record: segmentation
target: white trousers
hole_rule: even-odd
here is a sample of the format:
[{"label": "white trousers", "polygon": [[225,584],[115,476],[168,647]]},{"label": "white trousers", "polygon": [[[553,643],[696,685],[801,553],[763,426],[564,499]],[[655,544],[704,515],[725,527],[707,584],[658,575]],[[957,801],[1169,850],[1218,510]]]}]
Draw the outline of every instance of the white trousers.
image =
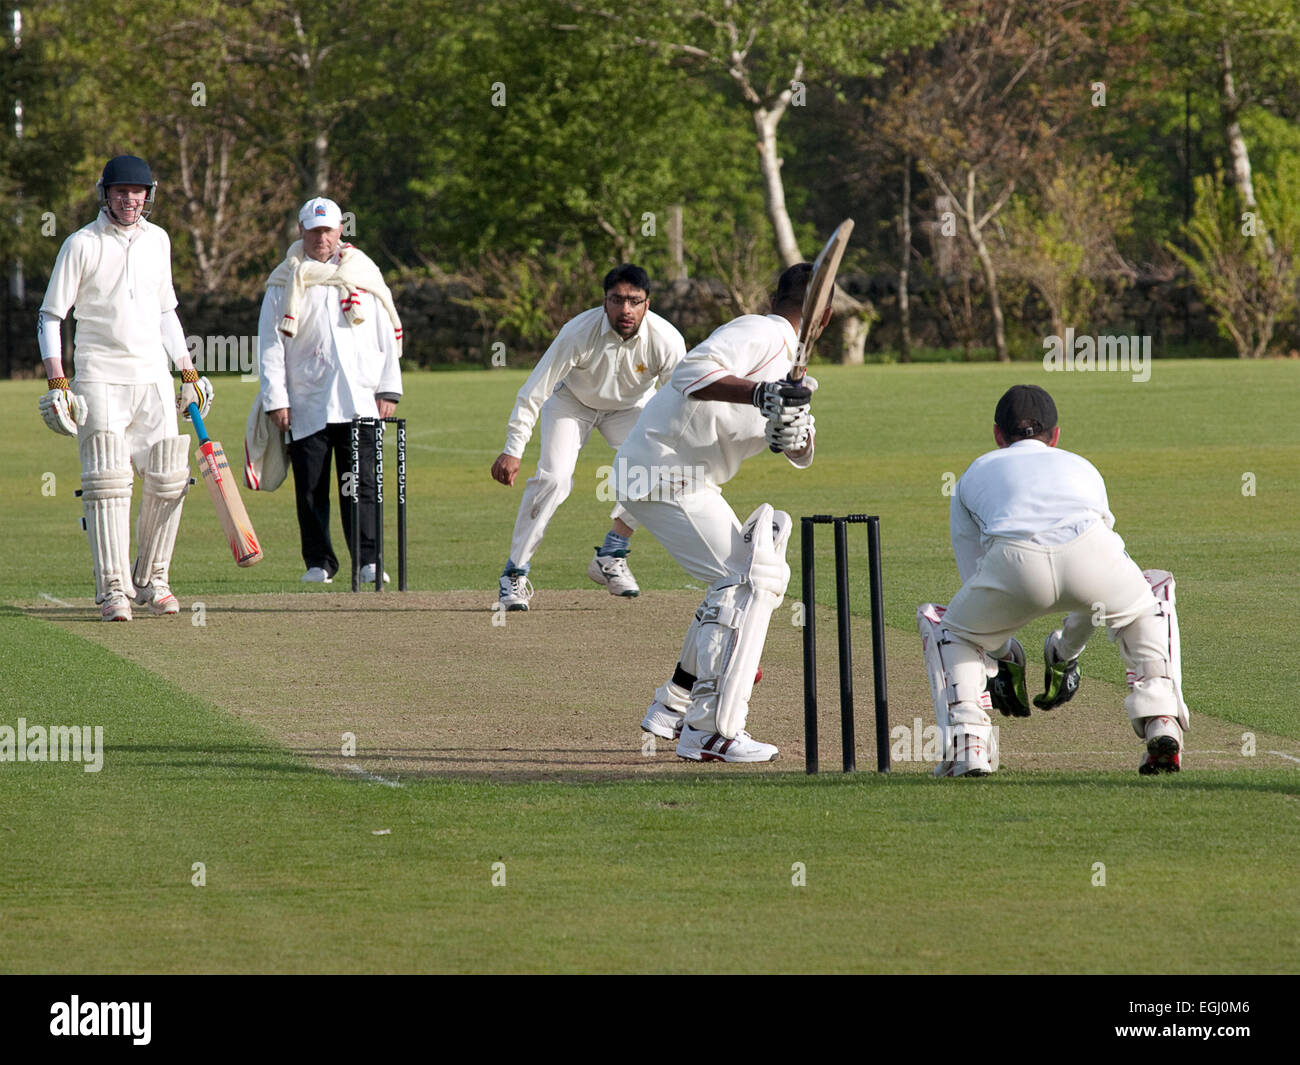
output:
[{"label": "white trousers", "polygon": [[179,435],[174,399],[161,385],[142,385],[82,383],[74,379],[71,383],[72,391],[84,398],[87,405],[87,421],[78,428],[79,453],[84,471],[86,466],[86,454],[92,433],[108,432],[125,438],[135,472],[140,476],[147,468],[148,454],[153,445],[166,437]]},{"label": "white trousers", "polygon": [[[539,412],[540,448],[537,471],[525,484],[512,538],[510,558],[520,567],[530,560],[541,543],[550,520],[559,506],[570,495],[578,455],[594,429],[599,431],[610,446],[616,450],[625,441],[641,412],[641,406],[611,411],[595,410],[576,400],[566,389],[558,388],[543,404]],[[635,529],[636,522],[630,519],[622,505],[615,505],[610,519],[620,518]]]},{"label": "white trousers", "polygon": [[[942,627],[989,653],[997,653],[1021,627],[1040,617],[1059,610],[1068,611],[1059,652],[1067,659],[1078,655],[1097,624],[1106,626],[1112,634],[1155,610],[1155,598],[1139,567],[1126,555],[1122,539],[1098,521],[1078,537],[1064,545],[1046,546],[1024,541],[1001,540],[990,545],[976,571],[949,603]],[[1149,657],[1156,660],[1167,655],[1167,649],[1152,647]]]},{"label": "white trousers", "polygon": [[724,577],[742,572],[747,564],[748,552],[742,538],[741,522],[718,490],[695,491],[673,499],[627,501],[622,504],[638,524],[648,530],[670,555],[693,577],[710,585]]}]

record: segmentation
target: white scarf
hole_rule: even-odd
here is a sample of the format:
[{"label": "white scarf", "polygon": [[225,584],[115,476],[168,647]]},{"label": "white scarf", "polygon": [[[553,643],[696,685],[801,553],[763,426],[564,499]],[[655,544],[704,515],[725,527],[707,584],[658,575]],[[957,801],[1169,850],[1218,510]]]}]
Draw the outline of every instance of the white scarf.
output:
[{"label": "white scarf", "polygon": [[297,314],[306,288],[315,285],[328,285],[343,288],[342,308],[352,326],[363,323],[359,293],[371,292],[385,308],[393,328],[399,357],[401,353],[403,335],[401,323],[392,299],[391,293],[376,264],[364,253],[350,244],[341,244],[338,264],[323,263],[304,256],[302,240],[297,240],[288,250],[286,259],[272,272],[265,285],[287,288],[285,312],[278,327],[287,337],[297,335]]}]

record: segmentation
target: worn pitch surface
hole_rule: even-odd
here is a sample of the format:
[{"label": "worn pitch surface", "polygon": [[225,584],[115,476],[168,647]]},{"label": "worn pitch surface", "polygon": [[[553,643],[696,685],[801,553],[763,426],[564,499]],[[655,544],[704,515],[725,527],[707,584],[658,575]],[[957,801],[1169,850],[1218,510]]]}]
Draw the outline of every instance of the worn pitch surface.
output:
[{"label": "worn pitch surface", "polygon": [[[626,601],[596,590],[538,591],[530,612],[496,613],[483,592],[218,596],[173,618],[138,617],[132,624],[101,624],[91,608],[28,604],[27,610],[98,643],[264,730],[317,766],[345,773],[366,772],[390,779],[432,775],[510,779],[612,779],[700,772],[701,766],[675,758],[673,744],[641,733],[638,724],[655,688],[673,668],[684,629],[698,602],[697,591],[654,592]],[[1079,694],[1067,707],[1021,719],[994,718],[1000,728],[1001,772],[1135,769],[1143,752],[1123,713],[1123,684],[1087,674]],[[787,772],[804,770],[801,637],[788,600],[774,616],[748,724],[751,734],[781,747],[781,759],[763,766],[716,767],[719,772]],[[933,713],[916,632],[887,629],[888,688],[895,772],[928,772],[934,764]],[[1200,713],[1195,703],[1184,763],[1187,771],[1283,765],[1295,742],[1256,732],[1254,757],[1243,757],[1243,728]],[[838,671],[834,613],[818,608],[820,761],[822,772],[837,772],[841,763]],[[858,769],[875,769],[875,730],[869,623],[855,616],[853,636]],[[1042,676],[1030,647],[1031,695]],[[210,664],[200,672],[180,666],[198,659]]]}]

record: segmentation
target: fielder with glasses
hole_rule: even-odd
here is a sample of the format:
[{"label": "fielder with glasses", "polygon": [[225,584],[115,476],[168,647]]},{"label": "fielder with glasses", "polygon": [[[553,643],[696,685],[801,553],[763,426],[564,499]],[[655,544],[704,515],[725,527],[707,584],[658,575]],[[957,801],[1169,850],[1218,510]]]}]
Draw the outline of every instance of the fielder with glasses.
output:
[{"label": "fielder with glasses", "polygon": [[[651,281],[643,269],[623,263],[604,277],[604,304],[583,312],[564,325],[521,389],[508,423],[506,446],[492,465],[491,476],[503,485],[513,486],[534,427],[540,422],[540,443],[537,471],[525,484],[513,533],[510,554],[499,580],[498,603],[508,611],[527,610],[534,591],[527,575],[553,513],[571,492],[577,457],[594,428],[613,449],[622,446],[656,387],[665,384],[685,352],[684,340],[676,328],[648,308]],[[626,562],[636,523],[619,504],[611,511],[612,526],[588,566],[588,575],[615,596],[636,597],[640,590]]]}]

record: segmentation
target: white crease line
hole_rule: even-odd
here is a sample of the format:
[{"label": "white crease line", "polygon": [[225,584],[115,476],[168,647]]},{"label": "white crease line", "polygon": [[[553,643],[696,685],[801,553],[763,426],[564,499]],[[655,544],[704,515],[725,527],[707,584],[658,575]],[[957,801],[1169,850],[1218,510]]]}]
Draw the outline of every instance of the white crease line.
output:
[{"label": "white crease line", "polygon": [[74,605],[69,603],[68,603],[54,597],[45,592],[40,593],[41,598],[51,602],[58,606],[70,608]]},{"label": "white crease line", "polygon": [[405,787],[400,782],[389,780],[381,776],[372,773],[356,765],[347,765],[347,769],[371,782],[378,783],[388,787],[399,788]]},{"label": "white crease line", "polygon": [[1293,762],[1300,763],[1300,758],[1278,751],[1269,750],[1266,753],[1280,757]]}]

